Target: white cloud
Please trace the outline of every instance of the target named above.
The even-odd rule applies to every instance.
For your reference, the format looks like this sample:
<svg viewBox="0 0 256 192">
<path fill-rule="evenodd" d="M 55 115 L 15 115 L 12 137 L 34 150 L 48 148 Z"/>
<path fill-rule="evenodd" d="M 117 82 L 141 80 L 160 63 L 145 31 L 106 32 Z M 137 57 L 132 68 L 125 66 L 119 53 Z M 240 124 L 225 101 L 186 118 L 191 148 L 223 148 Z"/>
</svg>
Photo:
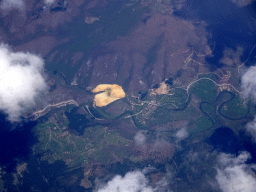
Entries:
<svg viewBox="0 0 256 192">
<path fill-rule="evenodd" d="M 137 145 L 144 145 L 146 140 L 146 137 L 145 132 L 141 131 L 140 131 L 134 136 L 134 140 Z"/>
<path fill-rule="evenodd" d="M 251 66 L 243 75 L 241 80 L 242 96 L 245 99 L 253 99 L 255 103 L 256 101 L 256 66 Z M 256 142 L 256 118 L 254 118 L 254 120 L 246 125 L 246 129 L 253 137 Z"/>
<path fill-rule="evenodd" d="M 248 98 L 252 98 L 255 102 L 256 100 L 256 66 L 251 66 L 243 75 L 241 81 L 242 95 L 245 99 Z"/>
<path fill-rule="evenodd" d="M 237 5 L 235 6 L 242 7 L 246 6 L 252 3 L 254 1 L 252 0 L 230 0 L 235 4 Z"/>
<path fill-rule="evenodd" d="M 53 4 L 55 0 L 45 0 L 45 4 L 49 5 Z"/>
<path fill-rule="evenodd" d="M 250 158 L 250 154 L 247 152 L 243 152 L 237 157 L 235 157 L 229 154 L 225 154 L 223 153 L 219 155 L 219 163 L 220 163 L 217 169 L 217 172 L 216 179 L 219 185 L 220 189 L 224 192 L 255 192 L 256 184 L 256 178 L 252 170 L 253 166 L 254 165 L 250 165 L 246 164 L 246 161 Z"/>
<path fill-rule="evenodd" d="M 44 78 L 42 75 L 44 64 L 42 58 L 32 54 L 19 52 L 15 53 L 10 50 L 6 45 L 2 44 L 0 46 L 0 110 L 4 111 L 8 116 L 9 121 L 19 121 L 21 113 L 34 106 L 36 97 L 41 93 L 47 90 L 47 86 Z"/>
<path fill-rule="evenodd" d="M 144 174 L 140 171 L 132 171 L 134 172 L 129 172 L 123 177 L 119 175 L 116 176 L 105 185 L 106 186 L 101 187 L 97 190 L 95 191 L 100 192 L 153 192 L 153 188 L 147 184 L 149 183 L 148 182 Z"/>
<path fill-rule="evenodd" d="M 150 167 L 145 167 L 142 171 L 143 174 L 145 175 L 155 171 L 157 171 L 157 169 L 153 167 L 149 166 Z"/>
<path fill-rule="evenodd" d="M 173 192 L 169 189 L 168 188 L 170 180 L 172 180 L 172 175 L 169 171 L 168 169 L 167 172 L 165 176 L 159 181 L 156 184 L 156 186 L 153 191 L 156 192 Z"/>
<path fill-rule="evenodd" d="M 251 158 L 249 152 L 243 152 L 237 157 L 226 154 L 221 154 L 219 157 L 220 166 L 217 169 L 217 174 L 216 178 L 219 184 L 219 185 L 223 192 L 254 192 L 256 187 L 256 178 L 254 173 L 252 170 L 255 165 L 250 165 L 246 164 L 246 161 Z M 251 99 L 256 101 L 256 66 L 251 66 L 244 72 L 241 79 L 242 97 L 245 99 Z M 246 129 L 253 137 L 256 142 L 256 117 L 254 120 L 246 125 Z"/>
<path fill-rule="evenodd" d="M 176 134 L 176 138 L 180 140 L 182 140 L 188 137 L 189 133 L 187 132 L 186 128 L 181 128 Z"/>
<path fill-rule="evenodd" d="M 2 0 L 0 4 L 0 8 L 4 10 L 9 10 L 13 8 L 19 9 L 22 10 L 24 9 L 25 5 L 23 1 L 24 0 Z"/>
<path fill-rule="evenodd" d="M 172 179 L 172 175 L 168 172 L 159 181 L 155 183 L 155 188 L 152 188 L 149 184 L 145 174 L 149 174 L 145 172 L 145 168 L 141 171 L 137 170 L 132 172 L 128 172 L 124 177 L 117 175 L 111 180 L 106 184 L 102 184 L 98 181 L 96 181 L 96 185 L 97 189 L 93 191 L 96 192 L 160 192 L 164 191 L 165 192 L 171 192 L 171 191 L 168 187 L 169 183 L 168 181 Z"/>
<path fill-rule="evenodd" d="M 255 142 L 256 142 L 256 116 L 253 121 L 248 123 L 246 126 L 247 133 L 248 131 L 252 136 Z"/>
<path fill-rule="evenodd" d="M 159 135 L 158 133 L 157 138 L 154 143 L 153 148 L 156 149 L 162 148 L 165 147 L 171 147 L 171 145 L 167 140 L 166 142 L 165 137 L 164 139 L 160 133 Z"/>
</svg>

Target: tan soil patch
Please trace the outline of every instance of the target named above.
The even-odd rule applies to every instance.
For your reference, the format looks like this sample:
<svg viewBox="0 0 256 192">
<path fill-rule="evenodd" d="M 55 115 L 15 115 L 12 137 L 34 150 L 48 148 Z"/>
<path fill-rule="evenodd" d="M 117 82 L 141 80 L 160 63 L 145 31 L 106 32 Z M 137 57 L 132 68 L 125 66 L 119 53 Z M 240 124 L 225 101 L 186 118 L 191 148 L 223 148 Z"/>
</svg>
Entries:
<svg viewBox="0 0 256 192">
<path fill-rule="evenodd" d="M 163 83 L 160 83 L 160 87 L 156 89 L 152 90 L 151 95 L 155 95 L 168 94 L 170 89 L 170 88 L 165 82 L 161 82 Z"/>
<path fill-rule="evenodd" d="M 122 88 L 122 87 L 116 84 L 101 84 L 92 90 L 93 93 L 95 93 L 103 91 L 105 91 L 96 95 L 95 96 L 94 101 L 94 105 L 99 106 L 97 107 L 102 107 L 107 105 L 115 101 L 124 97 L 125 97 L 125 93 Z"/>
</svg>

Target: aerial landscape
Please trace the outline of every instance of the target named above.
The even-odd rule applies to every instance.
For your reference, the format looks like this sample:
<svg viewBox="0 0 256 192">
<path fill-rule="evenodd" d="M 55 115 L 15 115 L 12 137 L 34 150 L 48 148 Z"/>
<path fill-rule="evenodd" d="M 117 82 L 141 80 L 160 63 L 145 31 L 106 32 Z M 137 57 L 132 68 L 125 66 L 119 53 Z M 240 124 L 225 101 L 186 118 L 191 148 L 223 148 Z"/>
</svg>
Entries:
<svg viewBox="0 0 256 192">
<path fill-rule="evenodd" d="M 256 35 L 256 1 L 252 0 L 66 0 L 0 0 L 0 154 L 0 191 L 7 192 L 53 191 L 64 192 L 200 192 L 256 192 Z"/>
</svg>

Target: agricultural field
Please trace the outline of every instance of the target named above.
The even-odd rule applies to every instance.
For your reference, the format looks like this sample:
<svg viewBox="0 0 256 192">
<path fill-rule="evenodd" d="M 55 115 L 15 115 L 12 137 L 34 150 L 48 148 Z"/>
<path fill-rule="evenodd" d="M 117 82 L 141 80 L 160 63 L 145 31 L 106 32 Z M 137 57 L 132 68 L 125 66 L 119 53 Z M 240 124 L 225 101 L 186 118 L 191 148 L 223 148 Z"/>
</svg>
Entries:
<svg viewBox="0 0 256 192">
<path fill-rule="evenodd" d="M 34 149 L 34 153 L 42 155 L 42 160 L 46 160 L 50 163 L 53 163 L 58 160 L 64 160 L 67 165 L 71 167 L 74 167 L 82 164 L 86 164 L 91 161 L 95 160 L 101 162 L 107 162 L 114 159 L 115 155 L 110 155 L 105 153 L 106 148 L 110 147 L 115 148 L 116 153 L 123 156 L 128 155 L 120 153 L 130 141 L 122 137 L 116 132 L 110 130 L 106 127 L 98 125 L 90 126 L 88 124 L 89 120 L 87 119 L 85 115 L 75 113 L 73 110 L 78 110 L 74 107 L 71 113 L 66 112 L 62 109 L 52 115 L 47 122 L 39 124 L 35 127 L 35 133 L 37 136 L 40 143 Z M 72 118 L 71 119 L 70 114 L 73 114 Z M 122 150 L 118 150 L 121 146 Z"/>
</svg>

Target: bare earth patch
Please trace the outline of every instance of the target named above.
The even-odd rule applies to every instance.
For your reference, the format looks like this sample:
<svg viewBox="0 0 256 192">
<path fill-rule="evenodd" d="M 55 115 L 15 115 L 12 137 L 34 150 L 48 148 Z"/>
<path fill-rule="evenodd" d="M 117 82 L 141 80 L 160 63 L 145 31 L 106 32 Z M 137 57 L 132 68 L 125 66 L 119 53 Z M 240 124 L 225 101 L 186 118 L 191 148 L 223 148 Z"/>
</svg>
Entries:
<svg viewBox="0 0 256 192">
<path fill-rule="evenodd" d="M 91 91 L 94 93 L 100 92 L 103 91 L 105 91 L 96 95 L 95 96 L 94 101 L 94 105 L 99 106 L 97 107 L 102 107 L 107 105 L 115 101 L 124 97 L 125 97 L 125 93 L 122 88 L 121 86 L 114 84 L 113 85 L 109 84 L 101 84 L 96 87 L 96 88 Z"/>
<path fill-rule="evenodd" d="M 160 83 L 160 87 L 154 90 L 152 90 L 151 95 L 155 95 L 168 94 L 170 89 L 170 88 L 165 82 L 161 82 L 163 83 Z"/>
</svg>

